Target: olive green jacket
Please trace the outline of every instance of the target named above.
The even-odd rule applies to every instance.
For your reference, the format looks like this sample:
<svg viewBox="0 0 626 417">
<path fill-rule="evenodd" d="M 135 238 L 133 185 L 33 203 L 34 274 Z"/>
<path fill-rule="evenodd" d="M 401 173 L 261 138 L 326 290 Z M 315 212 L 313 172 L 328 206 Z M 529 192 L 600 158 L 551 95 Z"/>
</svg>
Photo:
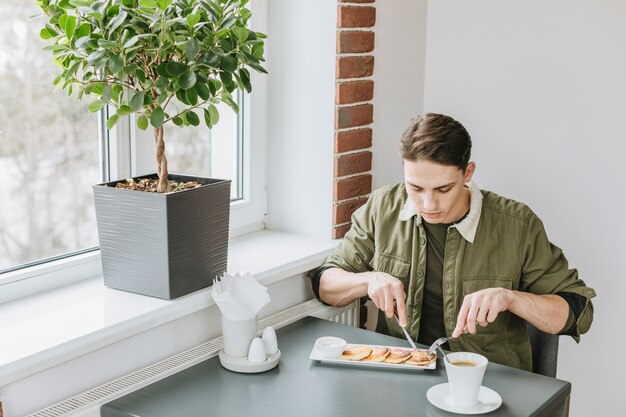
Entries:
<svg viewBox="0 0 626 417">
<path fill-rule="evenodd" d="M 553 294 L 559 292 L 577 293 L 588 300 L 576 323 L 575 341 L 588 330 L 593 318 L 593 306 L 590 300 L 596 293 L 579 279 L 577 270 L 568 268 L 568 263 L 561 250 L 549 242 L 540 219 L 525 205 L 487 191 L 482 191 L 470 182 L 471 204 L 469 213 L 460 223 L 450 226 L 445 246 L 443 274 L 444 323 L 448 337 L 452 334 L 464 295 L 486 288 L 499 287 L 539 294 Z M 408 197 L 403 183 L 384 187 L 372 193 L 367 203 L 352 215 L 352 228 L 321 267 L 336 267 L 355 273 L 375 270 L 387 273 L 401 280 L 407 295 L 407 329 L 415 340 L 419 332 L 426 270 L 426 234 L 418 212 Z M 531 350 L 525 320 L 509 312 L 501 312 L 495 322 L 483 328 L 478 326 L 477 335 L 464 335 L 448 342 L 452 351 L 474 351 L 482 354 L 492 361 L 531 371 L 532 363 Z M 390 335 L 403 337 L 402 331 L 395 321 L 385 318 Z"/>
</svg>

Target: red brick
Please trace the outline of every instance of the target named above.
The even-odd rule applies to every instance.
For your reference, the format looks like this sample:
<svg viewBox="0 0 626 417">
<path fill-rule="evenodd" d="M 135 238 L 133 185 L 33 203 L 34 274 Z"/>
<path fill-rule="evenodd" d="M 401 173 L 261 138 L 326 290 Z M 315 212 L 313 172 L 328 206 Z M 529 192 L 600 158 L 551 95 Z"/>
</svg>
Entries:
<svg viewBox="0 0 626 417">
<path fill-rule="evenodd" d="M 349 28 L 372 27 L 375 25 L 376 17 L 376 8 L 371 6 L 339 6 L 337 14 L 337 28 Z"/>
<path fill-rule="evenodd" d="M 349 104 L 367 101 L 373 99 L 374 83 L 372 80 L 361 80 L 363 81 L 341 82 L 336 84 L 336 104 Z"/>
<path fill-rule="evenodd" d="M 341 3 L 373 3 L 376 1 L 374 0 L 337 0 Z"/>
<path fill-rule="evenodd" d="M 334 185 L 333 196 L 335 201 L 339 201 L 366 195 L 371 192 L 372 180 L 372 174 L 366 174 L 364 175 L 360 175 L 344 179 L 335 180 Z"/>
<path fill-rule="evenodd" d="M 336 116 L 335 121 L 336 125 L 336 129 L 339 129 L 367 125 L 373 122 L 373 104 L 363 104 L 361 105 L 345 107 L 340 107 L 336 109 Z"/>
<path fill-rule="evenodd" d="M 334 177 L 340 177 L 370 171 L 372 164 L 372 152 L 368 151 L 361 152 L 350 154 L 340 155 L 334 158 Z"/>
<path fill-rule="evenodd" d="M 334 227 L 332 233 L 332 238 L 334 239 L 338 239 L 344 237 L 345 234 L 349 231 L 351 227 L 350 223 L 343 225 Z"/>
<path fill-rule="evenodd" d="M 356 56 L 338 57 L 336 61 L 336 77 L 339 79 L 368 77 L 373 74 L 374 66 L 374 57 L 370 55 L 366 56 Z"/>
<path fill-rule="evenodd" d="M 360 207 L 367 202 L 368 198 L 364 197 L 342 202 L 333 206 L 333 224 L 340 224 L 348 222 L 351 220 L 351 215 Z"/>
<path fill-rule="evenodd" d="M 370 52 L 374 50 L 375 33 L 371 31 L 337 31 L 337 53 L 361 53 Z"/>
<path fill-rule="evenodd" d="M 362 128 L 353 130 L 337 132 L 335 134 L 335 140 L 334 153 L 340 153 L 355 150 L 368 148 L 372 146 L 372 128 Z"/>
</svg>

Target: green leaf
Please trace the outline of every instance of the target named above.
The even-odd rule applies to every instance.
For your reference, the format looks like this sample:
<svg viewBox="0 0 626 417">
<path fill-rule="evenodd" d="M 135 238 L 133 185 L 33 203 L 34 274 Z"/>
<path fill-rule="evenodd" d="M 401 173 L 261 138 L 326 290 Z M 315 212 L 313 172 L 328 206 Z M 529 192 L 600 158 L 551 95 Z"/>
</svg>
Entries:
<svg viewBox="0 0 626 417">
<path fill-rule="evenodd" d="M 239 108 L 232 98 L 231 94 L 227 92 L 222 92 L 221 98 L 222 102 L 226 103 L 227 104 L 237 113 L 239 112 Z"/>
<path fill-rule="evenodd" d="M 81 37 L 76 40 L 75 45 L 78 48 L 83 49 L 87 49 L 87 48 L 92 40 L 89 36 L 83 36 L 85 37 Z"/>
<path fill-rule="evenodd" d="M 205 53 L 201 55 L 200 60 L 199 58 L 198 63 L 206 65 L 210 67 L 215 68 L 217 67 L 220 61 L 220 55 L 219 55 L 215 53 L 208 52 L 210 53 Z"/>
<path fill-rule="evenodd" d="M 176 116 L 178 117 L 174 117 L 172 120 L 175 125 L 180 127 L 180 126 L 184 125 L 184 120 L 180 117 Z"/>
<path fill-rule="evenodd" d="M 178 79 L 179 86 L 186 90 L 187 90 L 191 88 L 195 85 L 196 81 L 196 76 L 194 72 L 192 71 L 187 71 L 181 75 Z"/>
<path fill-rule="evenodd" d="M 84 37 L 90 35 L 91 31 L 91 27 L 90 25 L 86 23 L 82 23 L 78 28 L 75 33 L 76 33 L 76 38 L 79 39 Z"/>
<path fill-rule="evenodd" d="M 162 77 L 169 78 L 173 78 L 175 77 L 171 76 L 167 70 L 167 63 L 162 63 L 157 66 L 157 73 Z"/>
<path fill-rule="evenodd" d="M 138 128 L 140 128 L 142 130 L 146 130 L 148 126 L 148 118 L 144 115 L 142 115 L 138 117 L 136 121 Z"/>
<path fill-rule="evenodd" d="M 119 120 L 119 116 L 118 114 L 114 114 L 107 120 L 106 124 L 106 128 L 109 130 L 113 128 L 118 121 Z"/>
<path fill-rule="evenodd" d="M 172 0 L 157 0 L 158 8 L 164 11 L 168 8 L 167 7 L 172 3 Z"/>
<path fill-rule="evenodd" d="M 158 7 L 157 4 L 157 2 L 153 0 L 139 0 L 139 6 L 148 8 L 155 9 Z"/>
<path fill-rule="evenodd" d="M 198 100 L 198 96 L 197 92 L 194 87 L 190 89 L 184 90 L 186 96 L 189 103 L 190 104 L 194 106 L 197 104 Z"/>
<path fill-rule="evenodd" d="M 119 14 L 108 23 L 107 28 L 109 32 L 109 33 L 113 33 L 124 21 L 128 15 L 126 11 L 122 10 Z"/>
<path fill-rule="evenodd" d="M 107 84 L 102 89 L 101 94 L 102 100 L 107 101 L 111 100 L 112 96 L 112 89 L 111 85 Z"/>
<path fill-rule="evenodd" d="M 144 92 L 140 91 L 140 92 L 135 93 L 132 97 L 130 101 L 130 107 L 132 111 L 136 112 L 140 111 L 143 107 L 144 103 Z"/>
<path fill-rule="evenodd" d="M 156 107 L 152 112 L 150 116 L 150 123 L 153 127 L 157 128 L 161 126 L 163 124 L 165 117 L 163 109 L 160 107 Z"/>
<path fill-rule="evenodd" d="M 167 78 L 160 77 L 155 84 L 155 86 L 159 91 L 163 91 L 167 90 L 168 87 L 170 82 Z"/>
<path fill-rule="evenodd" d="M 192 13 L 186 16 L 186 21 L 188 25 L 190 28 L 200 21 L 200 14 L 194 13 Z"/>
<path fill-rule="evenodd" d="M 158 105 L 160 105 L 164 103 L 165 101 L 169 96 L 168 92 L 166 91 L 164 92 L 163 92 L 158 96 L 156 101 Z"/>
<path fill-rule="evenodd" d="M 113 48 L 118 46 L 118 44 L 116 42 L 103 39 L 99 39 L 98 42 L 98 46 L 107 49 Z"/>
<path fill-rule="evenodd" d="M 192 38 L 187 43 L 185 52 L 188 60 L 194 60 L 200 48 L 200 46 L 197 40 Z"/>
<path fill-rule="evenodd" d="M 241 44 L 242 43 L 243 43 L 248 39 L 249 33 L 248 29 L 238 26 L 236 26 L 231 29 Z"/>
<path fill-rule="evenodd" d="M 52 25 L 48 24 L 46 24 L 45 27 L 48 31 L 50 35 L 54 37 L 58 36 L 58 32 L 56 30 Z"/>
<path fill-rule="evenodd" d="M 212 104 L 208 106 L 208 111 L 212 124 L 215 125 L 219 122 L 219 112 L 216 106 Z"/>
<path fill-rule="evenodd" d="M 206 84 L 201 84 L 197 82 L 195 86 L 196 92 L 197 92 L 199 97 L 203 100 L 208 100 L 210 97 L 210 92 Z"/>
<path fill-rule="evenodd" d="M 220 80 L 221 80 L 223 85 L 227 90 L 232 84 L 233 86 L 232 75 L 232 74 L 223 71 L 219 73 Z"/>
<path fill-rule="evenodd" d="M 184 104 L 188 105 L 192 105 L 191 104 L 187 98 L 185 91 L 181 89 L 176 91 L 176 96 L 178 100 Z"/>
<path fill-rule="evenodd" d="M 63 14 L 58 18 L 58 26 L 63 30 L 61 31 L 65 32 L 65 26 L 67 21 L 68 15 L 64 14 Z"/>
<path fill-rule="evenodd" d="M 253 56 L 258 59 L 264 58 L 263 57 L 264 49 L 264 45 L 262 44 L 254 44 L 252 48 L 252 56 Z"/>
<path fill-rule="evenodd" d="M 200 120 L 198 116 L 195 112 L 191 111 L 188 111 L 184 113 L 184 115 L 186 119 L 191 125 L 195 126 L 199 126 L 200 122 Z"/>
<path fill-rule="evenodd" d="M 172 62 L 167 63 L 166 68 L 167 73 L 171 75 L 167 78 L 174 78 L 178 76 L 179 76 L 186 71 L 187 71 L 187 66 L 179 62 L 175 61 L 170 61 Z"/>
<path fill-rule="evenodd" d="M 74 33 L 76 26 L 76 19 L 73 15 L 68 15 L 66 20 L 65 27 L 65 32 L 67 36 L 68 39 L 71 39 Z"/>
<path fill-rule="evenodd" d="M 109 67 L 111 71 L 115 74 L 116 74 L 122 70 L 124 64 L 124 60 L 122 56 L 120 55 L 115 55 L 109 59 Z"/>
<path fill-rule="evenodd" d="M 81 63 L 81 61 L 77 60 L 78 61 L 74 61 L 65 74 L 65 78 L 66 80 L 73 76 L 77 71 Z"/>
<path fill-rule="evenodd" d="M 231 27 L 235 22 L 237 18 L 234 16 L 230 16 L 222 22 L 219 29 L 227 29 Z"/>
<path fill-rule="evenodd" d="M 123 87 L 119 85 L 115 84 L 117 85 L 112 86 L 112 94 L 113 100 L 117 103 L 119 103 L 121 98 L 122 98 Z"/>
<path fill-rule="evenodd" d="M 87 107 L 89 111 L 94 113 L 99 111 L 107 104 L 106 101 L 100 100 L 96 100 L 90 103 L 89 103 L 88 107 Z"/>
<path fill-rule="evenodd" d="M 136 72 L 136 75 L 140 82 L 143 83 L 146 81 L 146 77 L 145 73 L 142 69 L 138 69 Z"/>
<path fill-rule="evenodd" d="M 230 73 L 234 72 L 236 70 L 237 64 L 237 60 L 235 56 L 231 55 L 223 55 L 220 59 L 220 66 L 226 71 Z"/>
<path fill-rule="evenodd" d="M 205 123 L 208 128 L 212 128 L 213 127 L 213 123 L 212 123 L 209 111 L 207 109 L 203 109 L 204 119 Z"/>
<path fill-rule="evenodd" d="M 246 92 L 250 93 L 252 91 L 252 87 L 250 79 L 250 74 L 248 70 L 244 68 L 243 68 L 239 70 L 239 76 Z"/>
<path fill-rule="evenodd" d="M 222 86 L 222 83 L 218 80 L 212 79 L 212 78 L 208 80 L 209 82 L 209 89 L 212 96 L 213 94 L 213 97 Z"/>
<path fill-rule="evenodd" d="M 124 116 L 128 115 L 132 113 L 132 111 L 130 107 L 126 105 L 123 105 L 118 108 L 117 113 L 120 116 Z"/>
<path fill-rule="evenodd" d="M 48 30 L 48 29 L 44 27 L 44 28 L 41 29 L 40 33 L 40 37 L 45 40 L 52 38 L 53 36 Z"/>
</svg>

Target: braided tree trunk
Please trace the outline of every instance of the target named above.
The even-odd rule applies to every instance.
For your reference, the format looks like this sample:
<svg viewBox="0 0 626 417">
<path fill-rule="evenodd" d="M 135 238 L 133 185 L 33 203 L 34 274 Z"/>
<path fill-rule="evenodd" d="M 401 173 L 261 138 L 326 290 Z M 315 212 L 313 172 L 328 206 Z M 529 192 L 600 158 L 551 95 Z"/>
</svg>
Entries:
<svg viewBox="0 0 626 417">
<path fill-rule="evenodd" d="M 159 179 L 157 188 L 157 192 L 162 193 L 171 191 L 171 187 L 168 180 L 168 176 L 167 161 L 165 154 L 165 145 L 163 137 L 164 135 L 163 127 L 161 126 L 154 129 L 154 136 L 156 148 L 156 172 Z"/>
</svg>

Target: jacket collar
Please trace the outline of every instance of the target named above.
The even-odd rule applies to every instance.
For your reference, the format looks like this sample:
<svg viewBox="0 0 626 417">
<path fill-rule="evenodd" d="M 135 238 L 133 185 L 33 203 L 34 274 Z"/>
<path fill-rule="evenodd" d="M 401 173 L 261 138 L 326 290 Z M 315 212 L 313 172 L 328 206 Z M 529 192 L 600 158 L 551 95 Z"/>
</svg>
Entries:
<svg viewBox="0 0 626 417">
<path fill-rule="evenodd" d="M 472 180 L 467 185 L 470 191 L 471 200 L 469 213 L 467 215 L 461 222 L 453 224 L 449 227 L 455 227 L 467 242 L 473 243 L 478 225 L 482 208 L 482 201 L 483 197 L 480 190 Z M 421 224 L 422 218 L 419 214 L 417 209 L 412 201 L 407 197 L 399 216 L 399 221 L 405 221 L 409 220 L 414 216 L 416 216 L 416 224 Z"/>
</svg>

